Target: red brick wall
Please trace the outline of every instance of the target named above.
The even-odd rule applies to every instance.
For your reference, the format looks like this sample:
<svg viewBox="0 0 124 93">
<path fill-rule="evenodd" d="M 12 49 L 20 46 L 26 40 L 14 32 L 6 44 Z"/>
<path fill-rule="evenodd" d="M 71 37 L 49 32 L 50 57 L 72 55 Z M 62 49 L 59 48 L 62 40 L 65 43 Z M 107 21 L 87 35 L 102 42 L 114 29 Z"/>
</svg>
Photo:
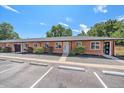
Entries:
<svg viewBox="0 0 124 93">
<path fill-rule="evenodd" d="M 100 43 L 100 49 L 98 50 L 92 50 L 90 45 L 92 41 L 86 40 L 88 41 L 80 41 L 82 42 L 82 46 L 86 47 L 85 48 L 84 54 L 88 54 L 99 55 L 103 55 L 104 54 L 103 51 L 103 47 L 104 41 L 99 41 Z M 63 51 L 63 41 L 62 44 L 62 48 L 57 49 L 59 48 L 55 48 L 55 42 L 49 42 L 49 46 L 52 47 L 53 47 L 53 53 L 62 53 Z M 39 43 L 40 45 L 40 47 L 44 47 L 45 42 L 28 42 L 29 46 L 30 47 L 34 47 L 34 43 Z M 69 41 L 70 51 L 76 47 L 76 42 L 78 41 Z M 14 43 L 10 43 L 2 44 L 0 42 L 0 46 L 2 46 L 2 45 L 6 46 L 10 45 L 11 46 L 13 51 L 14 51 Z M 114 55 L 114 47 L 113 49 L 114 45 L 114 42 L 113 41 L 109 41 L 111 42 L 111 48 L 112 46 L 111 51 L 112 55 Z"/>
</svg>

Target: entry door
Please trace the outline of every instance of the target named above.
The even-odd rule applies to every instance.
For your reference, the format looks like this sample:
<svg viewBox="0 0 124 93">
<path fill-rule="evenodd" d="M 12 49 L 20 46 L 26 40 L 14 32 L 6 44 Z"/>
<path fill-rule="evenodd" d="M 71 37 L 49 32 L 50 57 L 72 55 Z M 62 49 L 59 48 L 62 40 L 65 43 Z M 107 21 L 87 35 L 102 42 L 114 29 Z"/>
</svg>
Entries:
<svg viewBox="0 0 124 93">
<path fill-rule="evenodd" d="M 63 53 L 65 54 L 69 54 L 69 42 L 63 42 Z"/>
<path fill-rule="evenodd" d="M 110 53 L 110 42 L 104 42 L 104 54 L 105 54 L 109 55 Z"/>
<path fill-rule="evenodd" d="M 20 44 L 16 44 L 14 45 L 15 51 L 16 52 L 21 52 L 21 45 Z"/>
</svg>

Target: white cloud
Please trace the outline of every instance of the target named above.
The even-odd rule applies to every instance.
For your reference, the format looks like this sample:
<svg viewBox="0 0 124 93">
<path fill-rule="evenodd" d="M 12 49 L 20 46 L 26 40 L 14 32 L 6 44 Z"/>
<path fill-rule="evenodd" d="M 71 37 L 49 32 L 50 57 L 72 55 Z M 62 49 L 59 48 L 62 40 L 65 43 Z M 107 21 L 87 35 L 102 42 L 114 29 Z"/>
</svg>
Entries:
<svg viewBox="0 0 124 93">
<path fill-rule="evenodd" d="M 72 22 L 73 21 L 72 18 L 68 17 L 67 16 L 65 20 L 67 21 L 65 22 Z"/>
<path fill-rule="evenodd" d="M 122 16 L 118 16 L 117 20 L 120 21 L 124 20 L 124 15 Z"/>
<path fill-rule="evenodd" d="M 39 24 L 42 26 L 46 26 L 46 24 L 42 22 Z"/>
<path fill-rule="evenodd" d="M 63 26 L 67 27 L 70 26 L 64 23 L 60 22 L 59 24 L 63 25 Z"/>
<path fill-rule="evenodd" d="M 85 25 L 85 24 L 81 24 L 79 25 L 82 32 L 83 30 L 85 33 L 89 32 L 87 31 L 91 29 L 89 28 Z"/>
<path fill-rule="evenodd" d="M 97 12 L 103 13 L 107 13 L 108 12 L 107 7 L 108 6 L 103 5 L 99 5 L 94 8 L 93 9 L 95 13 L 99 13 Z"/>
<path fill-rule="evenodd" d="M 19 11 L 14 9 L 11 7 L 7 5 L 2 5 L 0 6 L 8 10 L 12 11 L 16 13 L 21 13 Z"/>
<path fill-rule="evenodd" d="M 86 33 L 91 29 L 89 28 L 85 25 L 83 24 L 78 25 L 81 27 L 78 29 L 73 29 L 72 31 L 76 32 L 77 33 L 81 33 L 83 31 Z"/>
</svg>

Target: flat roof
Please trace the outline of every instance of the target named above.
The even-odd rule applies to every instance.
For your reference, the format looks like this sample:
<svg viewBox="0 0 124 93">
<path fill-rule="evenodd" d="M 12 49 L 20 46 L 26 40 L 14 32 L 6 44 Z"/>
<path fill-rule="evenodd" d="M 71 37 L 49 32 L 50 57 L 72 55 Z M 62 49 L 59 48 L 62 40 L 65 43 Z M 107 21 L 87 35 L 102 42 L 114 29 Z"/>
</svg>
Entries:
<svg viewBox="0 0 124 93">
<path fill-rule="evenodd" d="M 117 38 L 103 37 L 97 37 L 83 36 L 68 36 L 66 37 L 54 37 L 40 38 L 31 38 L 25 39 L 13 40 L 15 39 L 11 40 L 0 40 L 0 43 L 13 42 L 34 42 L 47 41 L 71 41 L 84 40 L 124 40 L 124 38 Z"/>
</svg>

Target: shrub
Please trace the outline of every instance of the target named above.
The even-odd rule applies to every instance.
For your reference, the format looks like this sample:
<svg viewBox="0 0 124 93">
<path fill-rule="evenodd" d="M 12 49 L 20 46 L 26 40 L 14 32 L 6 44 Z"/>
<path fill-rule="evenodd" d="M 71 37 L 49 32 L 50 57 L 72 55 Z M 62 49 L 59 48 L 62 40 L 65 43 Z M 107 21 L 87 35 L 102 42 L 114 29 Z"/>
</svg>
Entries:
<svg viewBox="0 0 124 93">
<path fill-rule="evenodd" d="M 4 47 L 6 48 L 2 48 L 2 52 L 3 52 L 7 53 L 12 51 L 11 47 Z"/>
<path fill-rule="evenodd" d="M 39 54 L 43 54 L 44 52 L 44 48 L 40 47 L 41 48 L 36 48 L 34 49 L 34 53 Z"/>
<path fill-rule="evenodd" d="M 28 47 L 28 49 L 26 51 L 29 53 L 33 53 L 33 48 L 32 47 Z"/>
<path fill-rule="evenodd" d="M 74 50 L 70 51 L 69 56 L 75 56 L 77 54 L 73 51 Z"/>
<path fill-rule="evenodd" d="M 1 46 L 0 48 L 0 52 L 3 52 L 3 48 Z"/>
<path fill-rule="evenodd" d="M 75 56 L 75 55 L 83 53 L 85 48 L 83 46 L 81 47 L 77 47 L 70 52 L 69 55 L 70 56 Z"/>
<path fill-rule="evenodd" d="M 84 47 L 82 46 L 78 47 L 77 47 L 73 50 L 76 54 L 80 54 L 84 52 Z"/>
</svg>

